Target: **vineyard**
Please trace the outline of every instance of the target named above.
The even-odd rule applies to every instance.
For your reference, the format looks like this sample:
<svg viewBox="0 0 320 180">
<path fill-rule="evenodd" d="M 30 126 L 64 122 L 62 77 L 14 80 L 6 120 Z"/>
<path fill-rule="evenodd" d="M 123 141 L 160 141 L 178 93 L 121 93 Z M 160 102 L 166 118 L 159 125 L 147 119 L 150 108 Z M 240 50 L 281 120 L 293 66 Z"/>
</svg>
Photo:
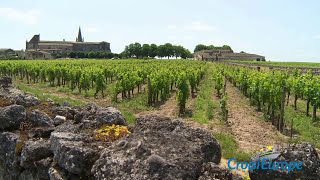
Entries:
<svg viewBox="0 0 320 180">
<path fill-rule="evenodd" d="M 177 97 L 180 108 L 180 112 L 183 113 L 185 107 L 185 103 L 189 95 L 189 83 L 191 88 L 191 93 L 193 94 L 201 79 L 206 69 L 205 62 L 194 62 L 187 60 L 119 60 L 115 61 L 109 60 L 96 60 L 92 61 L 82 60 L 66 60 L 36 61 L 5 61 L 0 63 L 0 71 L 1 75 L 6 75 L 11 76 L 17 80 L 24 81 L 29 84 L 43 83 L 47 83 L 52 87 L 68 87 L 72 91 L 84 91 L 95 90 L 95 98 L 100 94 L 103 99 L 105 95 L 110 96 L 113 102 L 118 102 L 120 97 L 122 100 L 134 96 L 135 88 L 139 94 L 143 85 L 147 85 L 148 97 L 148 104 L 152 105 L 160 100 L 164 101 L 171 96 L 170 92 L 173 88 L 177 88 Z M 107 86 L 112 86 L 111 90 L 108 95 L 105 92 Z"/>
<path fill-rule="evenodd" d="M 320 76 L 313 75 L 310 70 L 306 74 L 301 74 L 301 70 L 295 69 L 292 74 L 288 71 L 253 70 L 246 68 L 234 66 L 222 65 L 217 65 L 217 67 L 221 73 L 225 75 L 233 85 L 241 90 L 246 97 L 249 97 L 253 104 L 256 105 L 259 110 L 263 109 L 267 116 L 269 116 L 272 122 L 282 131 L 283 129 L 283 112 L 280 114 L 284 104 L 285 96 L 288 97 L 286 101 L 288 106 L 290 95 L 294 95 L 294 108 L 297 109 L 297 102 L 298 98 L 308 101 L 307 102 L 306 116 L 309 116 L 310 109 L 309 111 L 310 103 L 313 107 L 313 119 L 316 120 L 317 118 L 316 114 L 317 110 L 320 106 Z"/>
<path fill-rule="evenodd" d="M 239 66 L 227 63 L 215 63 L 203 61 L 179 60 L 143 60 L 129 59 L 125 60 L 58 60 L 0 61 L 0 74 L 13 77 L 14 82 L 32 89 L 44 87 L 48 89 L 53 89 L 53 92 L 68 89 L 76 99 L 84 94 L 86 102 L 98 102 L 103 106 L 111 103 L 115 106 L 125 103 L 127 109 L 136 116 L 140 115 L 144 111 L 157 112 L 166 103 L 175 105 L 166 108 L 176 112 L 179 117 L 197 124 L 194 125 L 213 129 L 221 141 L 226 141 L 225 148 L 229 148 L 232 141 L 235 147 L 246 149 L 241 146 L 247 146 L 244 140 L 236 136 L 234 132 L 241 132 L 241 129 L 246 127 L 255 128 L 261 124 L 252 125 L 243 123 L 238 126 L 231 125 L 249 119 L 252 124 L 254 116 L 241 113 L 244 109 L 244 105 L 254 113 L 261 113 L 257 121 L 269 123 L 286 137 L 294 136 L 292 141 L 310 141 L 319 148 L 320 133 L 319 129 L 320 125 L 317 111 L 320 106 L 320 77 L 309 71 L 305 73 L 298 69 L 291 70 L 261 69 Z M 225 158 L 229 158 L 235 155 L 234 151 L 239 151 L 239 155 L 245 159 L 250 156 L 242 154 L 240 150 L 236 148 L 224 154 Z M 141 102 L 148 108 L 143 108 L 138 111 L 129 107 L 134 106 Z M 247 138 L 253 138 L 257 145 L 262 145 L 259 138 L 253 133 Z M 235 98 L 248 100 L 247 104 L 239 105 Z M 235 97 L 235 91 L 243 94 Z M 271 129 L 265 134 L 274 134 Z M 283 137 L 285 143 L 290 141 Z M 245 153 L 251 153 L 251 148 Z M 93 93 L 91 98 L 88 94 Z M 230 138 L 235 139 L 230 142 Z"/>
<path fill-rule="evenodd" d="M 302 62 L 280 62 L 256 61 L 230 61 L 228 62 L 232 62 L 244 64 L 259 65 L 274 66 L 278 66 L 295 67 L 301 67 L 316 68 L 320 68 L 320 63 Z"/>
</svg>

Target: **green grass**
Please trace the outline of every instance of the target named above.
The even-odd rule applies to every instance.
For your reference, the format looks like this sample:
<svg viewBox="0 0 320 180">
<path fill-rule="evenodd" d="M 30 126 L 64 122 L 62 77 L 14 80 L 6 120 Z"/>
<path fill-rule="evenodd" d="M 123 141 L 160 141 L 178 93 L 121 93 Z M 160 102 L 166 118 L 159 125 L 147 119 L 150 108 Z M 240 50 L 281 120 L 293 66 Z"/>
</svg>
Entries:
<svg viewBox="0 0 320 180">
<path fill-rule="evenodd" d="M 155 109 L 152 107 L 148 106 L 147 99 L 147 93 L 138 93 L 140 94 L 135 94 L 134 97 L 132 97 L 122 100 L 121 101 L 116 103 L 114 101 L 113 105 L 117 106 L 122 108 L 131 110 L 133 112 L 139 112 L 149 110 Z"/>
<path fill-rule="evenodd" d="M 33 94 L 39 98 L 39 99 L 43 100 L 49 98 L 56 102 L 60 103 L 61 105 L 64 100 L 65 100 L 70 102 L 73 106 L 78 105 L 84 105 L 87 104 L 81 101 L 72 99 L 73 98 L 66 97 L 68 98 L 63 98 L 51 95 L 50 96 L 50 92 L 48 91 L 35 88 L 30 88 L 26 86 L 22 85 L 19 85 L 19 88 L 23 91 Z"/>
<path fill-rule="evenodd" d="M 220 110 L 219 106 L 219 102 L 214 101 L 212 95 L 213 97 L 214 86 L 212 74 L 212 66 L 210 66 L 206 72 L 202 81 L 200 85 L 198 93 L 197 98 L 194 103 L 195 110 L 192 114 L 192 120 L 193 120 L 200 123 L 207 123 L 215 116 L 219 116 L 219 112 Z"/>
<path fill-rule="evenodd" d="M 290 141 L 293 143 L 306 142 L 304 141 L 311 142 L 315 147 L 320 148 L 320 127 L 319 120 L 314 121 L 312 120 L 312 116 L 306 116 L 304 112 L 299 112 L 295 110 L 294 109 L 294 108 L 290 106 L 286 106 L 285 108 L 285 112 L 284 116 L 285 124 L 290 127 L 291 121 L 293 118 L 293 126 L 294 136 L 292 140 Z M 310 115 L 311 115 L 312 111 L 312 108 L 310 107 L 311 113 L 310 111 Z"/>
<path fill-rule="evenodd" d="M 239 161 L 249 161 L 253 154 L 244 152 L 238 150 L 239 146 L 239 145 L 235 139 L 231 136 L 224 134 L 220 133 L 216 133 L 215 136 L 219 142 L 220 146 L 221 144 L 222 152 L 222 157 L 224 157 L 226 159 L 236 158 L 238 162 Z"/>
<path fill-rule="evenodd" d="M 144 92 L 144 93 L 135 94 L 134 97 L 130 96 L 132 97 L 122 100 L 121 100 L 118 102 L 113 102 L 113 106 L 117 107 L 121 112 L 127 121 L 129 125 L 133 125 L 135 121 L 135 115 L 133 114 L 140 112 L 154 109 L 154 107 L 152 107 L 148 106 L 147 99 L 147 93 Z"/>
<path fill-rule="evenodd" d="M 133 125 L 135 121 L 136 117 L 135 119 L 134 113 L 131 112 L 125 109 L 122 109 L 120 110 L 123 116 L 126 120 L 129 125 Z"/>
<path fill-rule="evenodd" d="M 243 61 L 237 60 L 239 61 L 229 60 L 232 62 L 238 62 L 252 64 L 263 65 L 267 65 L 284 66 L 301 67 L 311 67 L 320 68 L 320 63 L 304 62 L 272 62 L 268 61 L 264 62 L 250 61 Z"/>
</svg>

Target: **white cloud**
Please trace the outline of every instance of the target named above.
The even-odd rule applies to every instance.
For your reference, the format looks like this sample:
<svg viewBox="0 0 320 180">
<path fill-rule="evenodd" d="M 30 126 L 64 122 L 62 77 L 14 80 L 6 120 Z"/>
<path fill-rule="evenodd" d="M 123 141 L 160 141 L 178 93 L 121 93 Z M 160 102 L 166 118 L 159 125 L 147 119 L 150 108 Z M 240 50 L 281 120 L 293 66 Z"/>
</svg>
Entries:
<svg viewBox="0 0 320 180">
<path fill-rule="evenodd" d="M 14 10 L 16 9 L 10 8 L 0 8 L 0 17 L 4 17 L 12 20 L 16 20 L 21 21 L 26 24 L 30 24 L 31 25 L 36 24 L 38 23 L 38 19 L 40 15 L 40 11 L 36 10 L 30 10 L 25 12 Z"/>
<path fill-rule="evenodd" d="M 183 38 L 186 40 L 190 40 L 193 39 L 193 36 L 184 36 Z"/>
<path fill-rule="evenodd" d="M 315 34 L 314 39 L 320 39 L 320 34 L 316 35 Z"/>
<path fill-rule="evenodd" d="M 176 29 L 178 27 L 175 25 L 168 25 L 168 27 L 167 28 L 171 30 Z"/>
<path fill-rule="evenodd" d="M 204 24 L 200 22 L 193 22 L 189 25 L 185 26 L 185 29 L 195 31 L 210 31 L 215 30 L 215 27 L 212 26 L 207 24 Z"/>
<path fill-rule="evenodd" d="M 200 44 L 209 45 L 221 46 L 226 44 L 230 44 L 228 40 L 214 39 L 205 39 L 207 40 L 202 40 L 201 39 Z"/>
<path fill-rule="evenodd" d="M 90 32 L 88 33 L 92 32 L 95 33 L 96 32 L 100 32 L 100 29 L 96 27 L 84 27 L 83 30 L 85 32 Z"/>
<path fill-rule="evenodd" d="M 168 36 L 168 39 L 173 40 L 173 39 L 177 39 L 177 37 L 175 36 Z"/>
</svg>

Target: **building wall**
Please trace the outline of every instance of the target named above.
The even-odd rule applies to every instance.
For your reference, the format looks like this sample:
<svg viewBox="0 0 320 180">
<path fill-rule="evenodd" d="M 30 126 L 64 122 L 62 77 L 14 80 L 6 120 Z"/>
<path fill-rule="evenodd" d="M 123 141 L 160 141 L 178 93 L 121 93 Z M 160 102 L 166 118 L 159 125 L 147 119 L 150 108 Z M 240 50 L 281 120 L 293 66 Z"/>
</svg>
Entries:
<svg viewBox="0 0 320 180">
<path fill-rule="evenodd" d="M 37 59 L 53 59 L 56 57 L 53 54 L 45 52 L 39 51 L 29 51 L 29 52 L 27 51 L 25 55 L 26 60 L 27 59 L 32 59 L 30 60 Z"/>
<path fill-rule="evenodd" d="M 87 53 L 91 51 L 96 51 L 94 52 L 100 51 L 107 52 L 111 52 L 110 47 L 110 43 L 102 42 L 100 43 L 96 43 L 98 44 L 92 43 L 93 44 L 87 43 L 74 43 L 73 46 L 73 51 L 78 51 L 87 52 Z"/>
<path fill-rule="evenodd" d="M 9 55 L 15 55 L 15 51 L 11 49 L 6 49 L 8 50 L 0 51 L 0 55 L 8 56 Z"/>
<path fill-rule="evenodd" d="M 39 44 L 39 49 L 42 50 L 46 49 L 47 52 L 47 49 L 61 49 L 62 52 L 60 53 L 65 54 L 73 51 L 73 46 L 61 44 L 53 45 L 41 44 L 40 46 Z"/>
<path fill-rule="evenodd" d="M 257 60 L 261 61 L 265 61 L 265 58 L 264 57 L 256 56 L 241 57 L 235 57 L 229 56 L 231 57 L 226 56 L 225 57 L 224 59 L 229 60 L 242 60 L 247 61 L 245 60 L 250 61 L 259 61 Z"/>
<path fill-rule="evenodd" d="M 38 48 L 38 44 L 40 40 L 40 35 L 34 35 L 32 39 L 28 42 L 27 40 L 26 45 L 26 49 L 37 49 Z"/>
</svg>

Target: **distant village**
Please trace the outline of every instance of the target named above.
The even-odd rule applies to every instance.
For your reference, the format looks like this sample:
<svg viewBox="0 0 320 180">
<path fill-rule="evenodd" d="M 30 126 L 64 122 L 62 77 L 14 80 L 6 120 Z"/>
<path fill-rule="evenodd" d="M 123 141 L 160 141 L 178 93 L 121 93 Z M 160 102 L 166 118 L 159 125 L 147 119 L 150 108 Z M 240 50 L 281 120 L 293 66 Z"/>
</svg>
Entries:
<svg viewBox="0 0 320 180">
<path fill-rule="evenodd" d="M 111 53 L 110 43 L 104 41 L 100 42 L 85 42 L 81 32 L 81 28 L 79 27 L 78 35 L 75 41 L 65 41 L 64 39 L 61 41 L 54 41 L 40 40 L 40 34 L 33 36 L 30 41 L 26 41 L 26 50 L 15 50 L 8 48 L 4 48 L 0 49 L 0 59 L 31 59 L 50 59 L 65 58 L 71 54 L 71 58 L 77 57 L 81 58 L 86 57 L 83 55 L 78 57 L 77 53 L 87 54 L 93 52 L 106 54 Z M 193 55 L 193 59 L 196 60 L 214 61 L 219 60 L 238 60 L 261 61 L 266 61 L 265 57 L 260 55 L 246 53 L 244 52 L 238 53 L 234 53 L 232 49 L 215 49 L 217 48 L 211 49 L 207 49 L 197 50 Z M 104 56 L 108 58 L 108 55 Z"/>
</svg>

